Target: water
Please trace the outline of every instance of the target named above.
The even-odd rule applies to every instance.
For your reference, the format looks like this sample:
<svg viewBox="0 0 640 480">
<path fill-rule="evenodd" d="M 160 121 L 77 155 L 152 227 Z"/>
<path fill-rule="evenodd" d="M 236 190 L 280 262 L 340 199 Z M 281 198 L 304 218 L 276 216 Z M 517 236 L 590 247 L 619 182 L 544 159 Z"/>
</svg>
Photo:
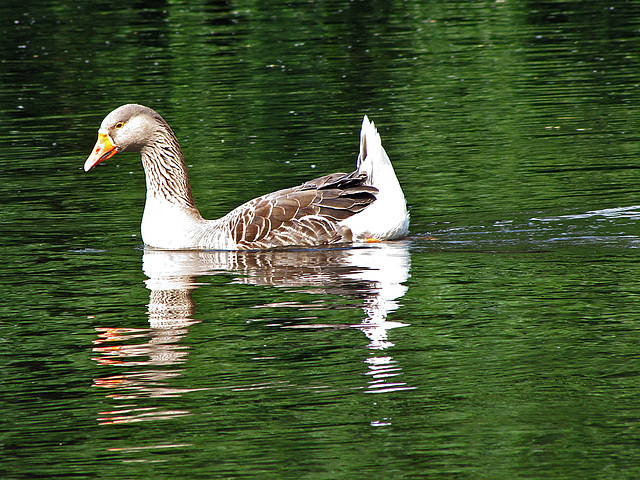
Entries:
<svg viewBox="0 0 640 480">
<path fill-rule="evenodd" d="M 639 275 L 638 172 L 640 9 L 629 2 L 352 2 L 332 1 L 261 5 L 243 2 L 135 3 L 116 9 L 85 3 L 5 2 L 0 9 L 0 165 L 0 225 L 2 253 L 0 320 L 0 478 L 22 478 L 488 478 L 638 478 Z M 189 163 L 195 198 L 204 216 L 212 218 L 255 196 L 355 165 L 361 116 L 367 114 L 377 124 L 412 210 L 411 236 L 407 240 L 365 248 L 271 252 L 146 252 L 139 236 L 145 181 L 136 155 L 118 155 L 88 174 L 81 171 L 103 116 L 119 104 L 136 101 L 156 108 L 173 126 Z"/>
</svg>

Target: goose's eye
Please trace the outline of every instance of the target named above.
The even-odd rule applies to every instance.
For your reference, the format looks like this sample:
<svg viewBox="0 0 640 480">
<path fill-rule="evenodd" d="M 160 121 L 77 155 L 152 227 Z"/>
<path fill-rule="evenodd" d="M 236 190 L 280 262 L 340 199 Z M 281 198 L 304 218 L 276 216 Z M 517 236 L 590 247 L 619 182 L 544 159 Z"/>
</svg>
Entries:
<svg viewBox="0 0 640 480">
<path fill-rule="evenodd" d="M 117 129 L 122 128 L 124 126 L 124 122 L 121 121 L 117 123 L 116 122 L 115 127 Z"/>
</svg>

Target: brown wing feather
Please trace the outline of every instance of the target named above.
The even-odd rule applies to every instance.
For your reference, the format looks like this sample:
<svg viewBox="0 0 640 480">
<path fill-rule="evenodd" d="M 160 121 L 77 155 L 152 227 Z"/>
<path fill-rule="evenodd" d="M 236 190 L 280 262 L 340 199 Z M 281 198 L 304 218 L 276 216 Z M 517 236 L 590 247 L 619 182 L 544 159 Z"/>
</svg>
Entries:
<svg viewBox="0 0 640 480">
<path fill-rule="evenodd" d="M 313 245 L 351 241 L 351 233 L 348 228 L 338 225 L 338 223 L 361 211 L 375 201 L 378 190 L 374 187 L 365 185 L 366 176 L 354 172 L 350 174 L 338 173 L 330 174 L 307 182 L 299 186 L 268 194 L 250 201 L 236 209 L 229 226 L 239 249 L 265 248 L 288 245 Z"/>
</svg>

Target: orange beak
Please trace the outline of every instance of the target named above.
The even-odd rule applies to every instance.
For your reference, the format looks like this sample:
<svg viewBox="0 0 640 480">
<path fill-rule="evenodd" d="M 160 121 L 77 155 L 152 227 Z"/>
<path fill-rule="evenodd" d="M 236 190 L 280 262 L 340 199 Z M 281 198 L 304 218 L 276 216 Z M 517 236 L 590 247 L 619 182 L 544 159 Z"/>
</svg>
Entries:
<svg viewBox="0 0 640 480">
<path fill-rule="evenodd" d="M 117 147 L 114 146 L 108 134 L 106 133 L 99 132 L 97 141 L 90 156 L 89 156 L 84 165 L 84 170 L 87 171 L 104 161 L 118 153 Z"/>
</svg>

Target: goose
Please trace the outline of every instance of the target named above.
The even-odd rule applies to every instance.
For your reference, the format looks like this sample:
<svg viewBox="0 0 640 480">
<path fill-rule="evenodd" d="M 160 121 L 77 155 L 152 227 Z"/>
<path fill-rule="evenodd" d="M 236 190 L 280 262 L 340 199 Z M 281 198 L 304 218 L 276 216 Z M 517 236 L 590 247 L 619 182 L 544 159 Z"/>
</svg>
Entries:
<svg viewBox="0 0 640 480">
<path fill-rule="evenodd" d="M 398 239 L 408 234 L 409 218 L 404 195 L 374 124 L 365 115 L 362 124 L 356 170 L 351 173 L 333 173 L 306 182 L 301 185 L 267 194 L 246 202 L 219 219 L 207 220 L 202 217 L 194 202 L 184 157 L 175 135 L 167 122 L 153 109 L 137 104 L 128 104 L 116 108 L 104 118 L 98 131 L 98 141 L 84 165 L 85 172 L 121 152 L 140 152 L 146 179 L 146 199 L 141 225 L 142 240 L 147 247 L 169 250 L 205 249 L 210 250 L 234 250 L 263 249 L 288 246 L 319 246 L 343 243 L 362 243 Z"/>
</svg>

